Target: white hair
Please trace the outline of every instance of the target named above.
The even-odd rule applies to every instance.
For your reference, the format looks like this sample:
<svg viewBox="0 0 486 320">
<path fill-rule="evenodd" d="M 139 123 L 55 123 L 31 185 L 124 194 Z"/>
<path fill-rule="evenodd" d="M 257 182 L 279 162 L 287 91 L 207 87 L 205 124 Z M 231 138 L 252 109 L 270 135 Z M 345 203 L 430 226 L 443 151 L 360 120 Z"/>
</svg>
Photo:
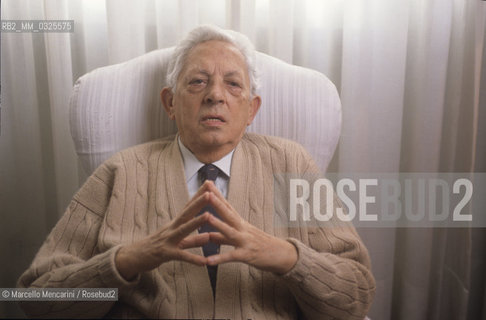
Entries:
<svg viewBox="0 0 486 320">
<path fill-rule="evenodd" d="M 167 75 L 167 85 L 174 90 L 176 89 L 176 83 L 185 63 L 190 50 L 199 44 L 207 41 L 216 40 L 227 42 L 232 44 L 240 51 L 244 58 L 247 66 L 250 83 L 250 91 L 252 96 L 254 96 L 258 88 L 258 73 L 256 69 L 256 58 L 254 46 L 246 36 L 240 33 L 230 30 L 225 30 L 215 26 L 209 25 L 202 25 L 189 32 L 185 39 L 182 40 L 175 48 L 168 66 Z"/>
</svg>

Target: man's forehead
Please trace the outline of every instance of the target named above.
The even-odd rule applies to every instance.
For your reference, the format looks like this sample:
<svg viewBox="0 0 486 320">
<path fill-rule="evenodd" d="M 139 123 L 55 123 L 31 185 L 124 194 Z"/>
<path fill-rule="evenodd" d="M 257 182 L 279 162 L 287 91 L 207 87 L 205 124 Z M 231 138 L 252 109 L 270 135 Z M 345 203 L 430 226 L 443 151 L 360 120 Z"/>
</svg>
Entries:
<svg viewBox="0 0 486 320">
<path fill-rule="evenodd" d="M 198 74 L 207 76 L 211 76 L 213 74 L 213 70 L 209 70 L 196 64 L 189 64 L 187 68 L 186 69 L 186 73 L 190 75 L 193 74 Z M 237 69 L 232 69 L 224 70 L 224 72 L 223 76 L 228 77 L 243 77 L 244 75 L 244 70 L 241 70 L 241 68 Z"/>
<path fill-rule="evenodd" d="M 244 57 L 240 51 L 231 43 L 217 40 L 211 40 L 199 44 L 190 50 L 184 64 L 183 70 L 187 72 L 212 73 L 211 69 L 216 62 L 220 66 L 225 66 L 225 74 L 232 75 L 238 74 L 243 75 L 248 72 Z"/>
<path fill-rule="evenodd" d="M 190 49 L 188 57 L 194 54 L 199 54 L 207 52 L 216 52 L 221 53 L 232 54 L 236 55 L 240 57 L 240 59 L 244 60 L 244 56 L 237 47 L 233 44 L 229 42 L 221 40 L 209 40 L 200 43 Z"/>
</svg>

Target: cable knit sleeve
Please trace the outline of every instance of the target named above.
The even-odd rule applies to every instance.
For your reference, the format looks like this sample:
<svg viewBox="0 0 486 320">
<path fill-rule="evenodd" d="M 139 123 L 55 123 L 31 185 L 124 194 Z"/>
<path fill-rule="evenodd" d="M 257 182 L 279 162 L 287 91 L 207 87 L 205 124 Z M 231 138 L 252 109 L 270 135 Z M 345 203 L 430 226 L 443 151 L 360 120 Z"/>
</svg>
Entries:
<svg viewBox="0 0 486 320">
<path fill-rule="evenodd" d="M 300 308 L 306 319 L 353 319 L 360 320 L 364 319 L 373 299 L 375 291 L 375 281 L 371 271 L 371 267 L 368 252 L 352 224 L 345 222 L 332 220 L 327 224 L 318 226 L 311 225 L 307 227 L 307 244 L 295 238 L 286 239 L 297 248 L 299 258 L 296 264 L 287 274 L 283 275 L 285 282 L 293 294 Z M 312 176 L 315 180 L 319 175 L 317 167 L 309 154 L 301 147 L 299 166 L 306 177 Z M 341 202 L 334 194 L 333 208 L 342 207 Z M 321 195 L 321 199 L 325 199 L 325 195 Z M 326 208 L 325 204 L 320 208 Z"/>
<path fill-rule="evenodd" d="M 103 165 L 92 175 L 74 197 L 63 216 L 51 232 L 37 254 L 28 270 L 23 273 L 18 282 L 18 287 L 23 288 L 123 288 L 133 285 L 136 281 L 128 282 L 123 279 L 116 269 L 114 259 L 119 246 L 113 247 L 103 252 L 98 249 L 98 236 L 105 212 L 110 200 L 113 178 L 113 174 L 108 165 Z M 21 307 L 29 317 L 55 318 L 102 317 L 109 311 L 114 302 L 110 301 L 83 302 L 67 301 L 43 301 L 41 302 L 22 302 Z"/>
<path fill-rule="evenodd" d="M 293 269 L 283 276 L 307 319 L 357 319 L 362 320 L 371 304 L 375 289 L 375 282 L 370 270 L 369 260 L 366 248 L 361 243 L 352 229 L 343 228 L 339 230 L 326 230 L 320 229 L 318 233 L 309 235 L 310 240 L 317 246 L 318 242 L 332 242 L 333 249 L 320 251 L 320 247 L 314 248 L 305 245 L 300 241 L 292 238 L 288 240 L 295 245 L 298 251 L 299 258 Z"/>
</svg>

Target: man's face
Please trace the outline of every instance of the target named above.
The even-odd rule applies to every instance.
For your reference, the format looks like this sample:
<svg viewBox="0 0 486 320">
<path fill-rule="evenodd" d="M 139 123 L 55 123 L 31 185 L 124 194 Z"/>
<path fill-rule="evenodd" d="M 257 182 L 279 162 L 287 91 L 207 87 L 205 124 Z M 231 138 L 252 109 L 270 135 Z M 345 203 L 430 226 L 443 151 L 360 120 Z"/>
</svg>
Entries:
<svg viewBox="0 0 486 320">
<path fill-rule="evenodd" d="M 237 145 L 244 133 L 247 125 L 251 123 L 260 105 L 260 97 L 256 96 L 251 98 L 249 78 L 247 68 L 243 55 L 231 44 L 226 42 L 213 40 L 202 43 L 191 49 L 177 81 L 175 93 L 166 88 L 162 91 L 162 100 L 170 118 L 175 119 L 182 142 L 197 156 L 201 153 L 214 152 L 222 156 L 229 152 Z"/>
</svg>

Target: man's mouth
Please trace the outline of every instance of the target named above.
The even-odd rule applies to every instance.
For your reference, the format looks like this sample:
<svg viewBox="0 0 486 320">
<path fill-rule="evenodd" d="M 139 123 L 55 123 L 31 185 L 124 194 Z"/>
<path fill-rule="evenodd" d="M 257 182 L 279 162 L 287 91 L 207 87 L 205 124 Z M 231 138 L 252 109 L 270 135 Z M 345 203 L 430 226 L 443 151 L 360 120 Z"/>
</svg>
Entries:
<svg viewBox="0 0 486 320">
<path fill-rule="evenodd" d="M 202 118 L 202 122 L 205 123 L 209 124 L 214 123 L 214 124 L 218 123 L 222 123 L 226 122 L 224 118 L 220 116 L 214 115 L 207 115 L 209 116 L 205 116 Z"/>
</svg>

